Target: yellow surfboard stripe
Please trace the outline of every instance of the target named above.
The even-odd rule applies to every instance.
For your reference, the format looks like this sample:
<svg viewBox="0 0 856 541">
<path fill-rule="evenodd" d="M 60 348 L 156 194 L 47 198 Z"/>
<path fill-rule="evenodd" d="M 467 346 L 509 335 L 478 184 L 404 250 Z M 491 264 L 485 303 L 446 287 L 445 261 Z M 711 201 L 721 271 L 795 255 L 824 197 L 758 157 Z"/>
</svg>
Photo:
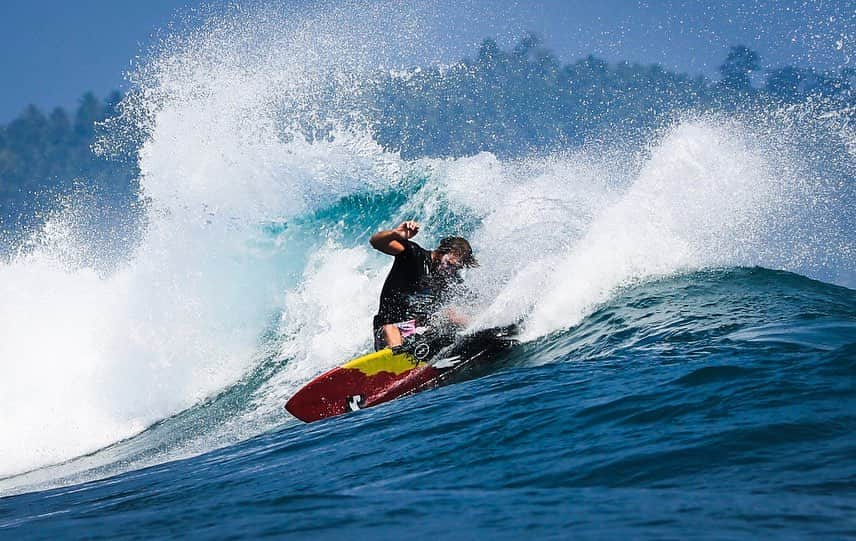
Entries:
<svg viewBox="0 0 856 541">
<path fill-rule="evenodd" d="M 396 375 L 399 375 L 414 368 L 420 363 L 411 355 L 407 353 L 394 354 L 391 349 L 387 348 L 368 354 L 354 359 L 343 365 L 342 368 L 359 370 L 368 376 L 372 376 L 381 372 L 390 372 Z"/>
</svg>

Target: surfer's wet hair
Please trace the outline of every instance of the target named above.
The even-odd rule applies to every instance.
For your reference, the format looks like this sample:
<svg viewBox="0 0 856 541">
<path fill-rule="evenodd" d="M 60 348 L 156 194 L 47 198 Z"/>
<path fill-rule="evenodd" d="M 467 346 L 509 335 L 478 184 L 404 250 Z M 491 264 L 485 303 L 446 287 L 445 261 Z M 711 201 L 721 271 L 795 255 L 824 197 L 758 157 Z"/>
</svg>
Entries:
<svg viewBox="0 0 856 541">
<path fill-rule="evenodd" d="M 465 267 L 477 267 L 479 265 L 476 259 L 473 255 L 472 249 L 468 241 L 461 237 L 444 237 L 440 242 L 436 250 L 440 255 L 451 253 L 457 255 Z"/>
</svg>

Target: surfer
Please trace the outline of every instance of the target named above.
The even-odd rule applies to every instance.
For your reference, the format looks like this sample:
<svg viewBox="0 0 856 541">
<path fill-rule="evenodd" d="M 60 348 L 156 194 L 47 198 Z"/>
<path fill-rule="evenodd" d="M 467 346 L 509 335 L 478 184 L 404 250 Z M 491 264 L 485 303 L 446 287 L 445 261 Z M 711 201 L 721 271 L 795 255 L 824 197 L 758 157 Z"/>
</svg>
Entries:
<svg viewBox="0 0 856 541">
<path fill-rule="evenodd" d="M 402 345 L 404 338 L 416 334 L 430 319 L 439 315 L 453 325 L 466 325 L 466 318 L 453 308 L 440 309 L 454 285 L 463 282 L 458 272 L 464 267 L 474 267 L 478 265 L 468 241 L 461 237 L 444 237 L 432 252 L 409 240 L 420 231 L 420 225 L 414 221 L 405 221 L 393 229 L 380 231 L 371 236 L 370 243 L 376 249 L 396 258 L 382 288 L 378 313 L 373 318 L 375 350 Z"/>
</svg>

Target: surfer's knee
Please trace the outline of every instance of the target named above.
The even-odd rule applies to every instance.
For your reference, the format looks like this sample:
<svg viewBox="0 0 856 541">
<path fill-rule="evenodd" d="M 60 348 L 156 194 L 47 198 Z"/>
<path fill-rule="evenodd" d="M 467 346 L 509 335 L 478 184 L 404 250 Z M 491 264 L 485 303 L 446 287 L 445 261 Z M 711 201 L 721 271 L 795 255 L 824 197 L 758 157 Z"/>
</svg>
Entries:
<svg viewBox="0 0 856 541">
<path fill-rule="evenodd" d="M 401 331 L 396 324 L 387 324 L 382 326 L 381 331 L 384 342 L 387 347 L 396 347 L 401 345 L 403 341 Z"/>
</svg>

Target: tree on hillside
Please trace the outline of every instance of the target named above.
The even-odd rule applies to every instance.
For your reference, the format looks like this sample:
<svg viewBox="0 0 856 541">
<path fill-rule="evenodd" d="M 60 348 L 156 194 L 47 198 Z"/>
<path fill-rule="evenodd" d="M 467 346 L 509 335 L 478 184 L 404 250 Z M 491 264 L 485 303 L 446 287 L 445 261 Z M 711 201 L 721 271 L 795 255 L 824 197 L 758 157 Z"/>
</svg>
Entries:
<svg viewBox="0 0 856 541">
<path fill-rule="evenodd" d="M 751 90 L 750 74 L 761 69 L 760 56 L 755 52 L 744 46 L 743 45 L 731 47 L 725 61 L 719 68 L 720 73 L 722 78 L 720 83 L 724 86 L 734 90 Z"/>
<path fill-rule="evenodd" d="M 104 116 L 104 105 L 96 98 L 92 92 L 87 92 L 81 99 L 75 118 L 74 128 L 77 135 L 82 138 L 90 139 L 94 134 L 95 126 L 95 122 L 103 120 Z"/>
<path fill-rule="evenodd" d="M 780 99 L 795 102 L 805 99 L 810 95 L 833 97 L 845 97 L 849 94 L 851 87 L 847 70 L 842 70 L 840 74 L 828 73 L 822 73 L 812 69 L 800 68 L 788 66 L 771 70 L 767 74 L 765 89 L 770 96 Z"/>
<path fill-rule="evenodd" d="M 120 98 L 119 93 L 112 93 L 106 104 L 89 92 L 82 97 L 73 117 L 63 108 L 55 108 L 47 117 L 34 105 L 29 106 L 6 126 L 0 126 L 0 234 L 0 255 L 7 251 L 18 236 L 39 226 L 49 212 L 56 207 L 62 196 L 76 190 L 82 190 L 94 195 L 103 210 L 114 207 L 128 208 L 136 198 L 135 164 L 105 160 L 93 154 L 91 148 L 96 132 L 96 124 L 113 112 Z"/>
</svg>

